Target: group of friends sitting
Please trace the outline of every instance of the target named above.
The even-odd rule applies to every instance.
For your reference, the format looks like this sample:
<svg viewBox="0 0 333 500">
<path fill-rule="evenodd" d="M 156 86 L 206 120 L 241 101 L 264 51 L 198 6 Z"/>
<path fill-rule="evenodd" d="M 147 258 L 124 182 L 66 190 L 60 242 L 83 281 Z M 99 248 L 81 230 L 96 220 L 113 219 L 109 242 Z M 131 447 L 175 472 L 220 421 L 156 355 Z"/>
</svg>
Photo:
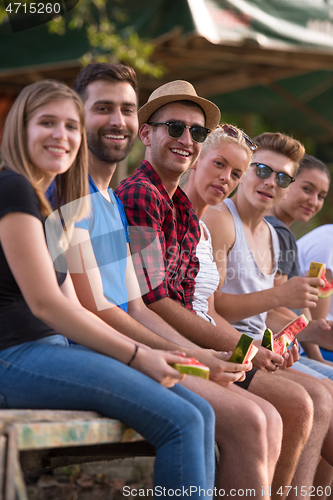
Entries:
<svg viewBox="0 0 333 500">
<path fill-rule="evenodd" d="M 138 110 L 138 85 L 134 69 L 118 64 L 92 63 L 80 71 L 72 89 L 54 80 L 39 81 L 22 89 L 4 125 L 1 150 L 0 201 L 0 401 L 3 408 L 93 410 L 128 424 L 156 447 L 153 495 L 201 498 L 223 497 L 289 499 L 329 498 L 333 474 L 333 369 L 319 348 L 333 349 L 332 323 L 327 318 L 329 302 L 317 297 L 323 279 L 304 276 L 311 245 L 323 252 L 323 235 L 310 237 L 299 266 L 296 241 L 289 228 L 294 220 L 306 222 L 321 210 L 330 185 L 330 172 L 322 162 L 308 155 L 300 142 L 282 133 L 264 133 L 253 139 L 234 126 L 220 123 L 220 111 L 215 104 L 197 95 L 193 86 L 187 81 L 173 81 L 158 87 Z M 260 345 L 266 326 L 276 333 L 303 311 L 310 323 L 297 336 L 305 351 L 300 355 L 297 339 L 282 356 Z M 121 182 L 114 193 L 109 186 L 118 162 L 126 159 L 138 135 L 145 148 L 144 160 L 131 176 Z M 242 364 L 227 361 L 243 332 L 252 337 L 258 350 L 252 361 Z M 180 373 L 172 365 L 186 362 L 191 357 L 210 368 L 210 380 Z M 218 487 L 214 492 L 216 442 L 219 452 Z"/>
</svg>

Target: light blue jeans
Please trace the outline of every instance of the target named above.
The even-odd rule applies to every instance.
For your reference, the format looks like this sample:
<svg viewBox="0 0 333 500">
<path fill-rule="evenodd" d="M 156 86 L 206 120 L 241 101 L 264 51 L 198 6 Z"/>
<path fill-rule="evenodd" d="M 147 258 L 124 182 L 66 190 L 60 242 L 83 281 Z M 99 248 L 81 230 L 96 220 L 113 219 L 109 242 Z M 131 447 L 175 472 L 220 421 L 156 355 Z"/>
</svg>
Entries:
<svg viewBox="0 0 333 500">
<path fill-rule="evenodd" d="M 118 419 L 135 429 L 156 448 L 156 455 L 154 481 L 155 492 L 165 491 L 165 497 L 172 496 L 187 497 L 186 490 L 191 499 L 211 498 L 209 493 L 206 497 L 199 489 L 207 490 L 213 488 L 214 478 L 214 438 L 215 418 L 212 408 L 205 400 L 178 384 L 173 389 L 167 389 L 143 374 L 114 359 L 79 346 L 68 347 L 67 341 L 60 334 L 37 341 L 26 343 L 0 351 L 0 403 L 3 408 L 59 409 L 96 411 L 108 417 Z"/>
<path fill-rule="evenodd" d="M 319 377 L 317 375 L 317 378 L 329 378 L 329 379 L 333 380 L 333 366 L 324 363 L 310 358 L 304 354 L 303 353 L 300 357 L 299 362 L 302 366 L 315 371 L 316 372 L 321 376 Z"/>
</svg>

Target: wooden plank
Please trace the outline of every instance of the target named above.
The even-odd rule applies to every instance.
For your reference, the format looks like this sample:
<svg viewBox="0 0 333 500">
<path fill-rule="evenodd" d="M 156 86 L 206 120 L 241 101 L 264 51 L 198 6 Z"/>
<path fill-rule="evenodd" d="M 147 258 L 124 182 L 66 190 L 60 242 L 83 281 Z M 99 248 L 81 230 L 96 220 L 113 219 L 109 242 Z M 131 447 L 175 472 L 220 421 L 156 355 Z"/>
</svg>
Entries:
<svg viewBox="0 0 333 500">
<path fill-rule="evenodd" d="M 302 114 L 308 117 L 329 133 L 333 138 L 333 126 L 331 122 L 326 119 L 295 96 L 285 89 L 280 85 L 276 83 L 271 83 L 269 86 L 278 94 L 282 97 L 288 102 L 295 108 L 299 110 Z"/>
<path fill-rule="evenodd" d="M 30 409 L 18 410 L 7 409 L 5 410 L 0 410 L 0 422 L 10 423 L 15 420 L 17 422 L 21 422 L 27 421 L 31 422 L 38 421 L 64 421 L 80 419 L 85 420 L 90 420 L 103 417 L 99 413 L 91 411 L 82 411 L 60 410 L 34 410 Z"/>
<path fill-rule="evenodd" d="M 7 426 L 6 432 L 7 436 L 0 436 L 0 487 L 1 489 L 1 447 L 3 452 L 2 456 L 6 457 L 4 466 L 5 470 L 4 479 L 5 486 L 4 495 L 0 496 L 0 500 L 28 500 L 21 464 L 24 470 L 52 468 L 71 464 L 75 464 L 133 456 L 155 456 L 155 449 L 136 432 L 117 420 L 103 417 L 96 412 L 70 411 L 60 410 L 56 411 L 44 410 L 0 410 L 0 422 L 2 427 Z"/>
<path fill-rule="evenodd" d="M 17 440 L 19 450 L 28 450 L 58 447 L 90 445 L 101 443 L 125 442 L 143 439 L 140 435 L 133 430 L 128 428 L 124 424 L 117 420 L 100 418 L 93 420 L 77 420 L 58 422 L 32 422 L 12 423 L 17 431 Z"/>
<path fill-rule="evenodd" d="M 185 62 L 196 57 L 199 67 L 202 61 L 212 60 L 237 61 L 239 65 L 248 64 L 258 64 L 272 66 L 272 67 L 285 66 L 291 68 L 305 69 L 309 70 L 332 69 L 333 65 L 333 56 L 331 52 L 322 52 L 314 50 L 293 50 L 288 48 L 281 50 L 276 50 L 267 48 L 263 48 L 250 43 L 246 43 L 238 46 L 225 44 L 212 44 L 208 41 L 205 46 L 197 47 L 193 41 L 189 41 L 186 46 L 176 44 L 170 47 L 170 44 L 160 45 L 156 48 L 153 54 L 153 59 L 158 60 L 164 63 L 164 57 L 175 56 L 178 60 L 183 58 Z"/>
<path fill-rule="evenodd" d="M 17 500 L 28 500 L 28 497 L 26 488 L 22 471 L 19 461 L 19 460 L 16 461 L 15 476 L 15 488 Z"/>
<path fill-rule="evenodd" d="M 146 441 L 138 441 L 131 443 L 118 443 L 66 448 L 59 448 L 47 450 L 42 450 L 24 451 L 20 453 L 20 460 L 23 471 L 33 470 L 38 471 L 64 466 L 105 460 L 110 461 L 117 459 L 138 456 L 155 456 L 155 449 L 151 444 Z"/>
<path fill-rule="evenodd" d="M 4 500 L 15 500 L 15 478 L 16 468 L 18 457 L 17 440 L 16 433 L 16 429 L 12 427 L 7 427 L 7 451 L 6 464 L 5 485 L 5 489 Z"/>
<path fill-rule="evenodd" d="M 7 448 L 7 439 L 5 435 L 1 435 L 0 438 L 0 500 L 3 500 L 4 494 L 4 488 L 5 480 L 4 482 L 5 474 L 6 450 Z"/>
</svg>

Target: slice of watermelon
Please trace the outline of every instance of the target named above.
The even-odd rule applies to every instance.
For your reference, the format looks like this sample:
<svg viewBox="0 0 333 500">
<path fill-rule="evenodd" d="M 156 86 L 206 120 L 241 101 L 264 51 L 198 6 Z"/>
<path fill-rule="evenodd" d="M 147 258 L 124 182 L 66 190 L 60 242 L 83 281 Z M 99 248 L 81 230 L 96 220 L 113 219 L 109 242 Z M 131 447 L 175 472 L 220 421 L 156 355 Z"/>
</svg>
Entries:
<svg viewBox="0 0 333 500">
<path fill-rule="evenodd" d="M 210 371 L 209 367 L 206 366 L 197 361 L 195 358 L 187 358 L 187 361 L 184 360 L 184 363 L 175 363 L 170 365 L 181 373 L 186 374 L 198 376 L 208 380 L 209 378 Z"/>
<path fill-rule="evenodd" d="M 277 334 L 273 337 L 275 341 L 279 339 L 282 335 L 285 337 L 286 342 L 288 342 L 288 344 L 292 343 L 296 336 L 301 330 L 307 326 L 309 322 L 305 315 L 303 314 L 299 316 L 299 317 L 292 321 L 284 328 Z"/>
<path fill-rule="evenodd" d="M 309 277 L 318 277 L 325 280 L 326 269 L 326 265 L 324 264 L 311 261 L 309 271 Z"/>
<path fill-rule="evenodd" d="M 266 348 L 273 351 L 273 332 L 268 328 L 266 328 L 266 329 L 263 336 L 261 345 Z"/>
<path fill-rule="evenodd" d="M 333 280 L 330 282 L 327 281 L 326 276 L 326 265 L 321 263 L 313 262 L 310 263 L 309 273 L 309 277 L 318 277 L 322 279 L 325 283 L 324 287 L 318 287 L 319 292 L 318 296 L 321 298 L 326 298 L 332 295 L 333 293 Z"/>
<path fill-rule="evenodd" d="M 278 354 L 282 355 L 286 352 L 288 343 L 287 343 L 285 335 L 281 335 L 276 341 L 275 339 L 273 340 L 274 352 Z"/>
<path fill-rule="evenodd" d="M 242 334 L 236 347 L 228 361 L 231 362 L 238 363 L 242 364 L 252 360 L 255 355 L 259 349 L 253 345 L 253 338 L 245 334 Z"/>
<path fill-rule="evenodd" d="M 289 344 L 286 339 L 285 335 L 283 335 L 277 340 L 276 341 L 273 337 L 273 332 L 268 328 L 266 328 L 266 329 L 263 336 L 262 342 L 262 346 L 278 354 L 282 355 L 286 350 L 287 345 L 289 345 Z"/>
</svg>

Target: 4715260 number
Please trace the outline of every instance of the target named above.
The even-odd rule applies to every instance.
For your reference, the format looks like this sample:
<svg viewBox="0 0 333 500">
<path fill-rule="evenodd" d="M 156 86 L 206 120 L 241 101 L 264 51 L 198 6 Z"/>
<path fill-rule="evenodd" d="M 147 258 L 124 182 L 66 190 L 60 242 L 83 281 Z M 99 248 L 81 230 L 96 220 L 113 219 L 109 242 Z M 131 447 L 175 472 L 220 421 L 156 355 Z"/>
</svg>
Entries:
<svg viewBox="0 0 333 500">
<path fill-rule="evenodd" d="M 26 13 L 33 14 L 37 13 L 38 14 L 60 14 L 61 8 L 61 3 L 44 3 L 38 2 L 20 3 L 16 2 L 14 3 L 9 3 L 6 8 L 7 14 L 22 14 Z"/>
<path fill-rule="evenodd" d="M 283 496 L 286 492 L 287 488 L 287 492 L 286 497 L 293 489 L 293 493 L 298 497 L 307 497 L 305 496 L 314 497 L 321 497 L 321 496 L 325 498 L 331 495 L 331 487 L 329 486 L 324 487 L 320 486 L 317 487 L 313 486 L 303 486 L 299 487 L 295 486 L 294 487 L 290 486 L 284 486 L 283 488 L 281 485 L 276 494 Z"/>
</svg>

